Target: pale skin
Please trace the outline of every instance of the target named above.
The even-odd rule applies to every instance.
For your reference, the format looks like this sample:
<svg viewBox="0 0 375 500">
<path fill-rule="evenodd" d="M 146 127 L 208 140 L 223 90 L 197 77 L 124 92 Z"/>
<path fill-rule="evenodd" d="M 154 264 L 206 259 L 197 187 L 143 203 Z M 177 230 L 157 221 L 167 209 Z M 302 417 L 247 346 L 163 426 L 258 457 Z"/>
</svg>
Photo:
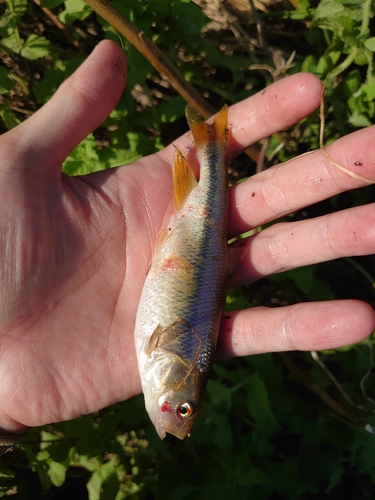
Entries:
<svg viewBox="0 0 375 500">
<path fill-rule="evenodd" d="M 45 106 L 21 125 L 0 137 L 0 353 L 0 429 L 20 433 L 28 427 L 74 418 L 136 395 L 141 391 L 134 350 L 133 331 L 138 301 L 157 235 L 172 213 L 171 163 L 174 151 L 173 144 L 161 152 L 127 166 L 74 179 L 61 175 L 61 164 L 72 149 L 104 120 L 115 106 L 125 86 L 126 63 L 122 50 L 114 43 L 107 41 L 101 43 L 71 78 L 65 82 Z M 358 342 L 370 334 L 375 327 L 375 314 L 370 306 L 358 300 L 298 304 L 272 310 L 262 307 L 236 312 L 224 320 L 219 345 L 220 355 L 237 356 L 274 351 L 327 349 Z M 370 254 L 375 251 L 375 209 L 368 205 L 311 220 L 275 225 L 248 240 L 245 254 L 232 278 L 232 285 L 246 284 L 273 273 L 340 257 Z M 334 167 L 319 150 L 253 177 L 230 191 L 230 237 L 341 192 L 365 185 Z M 232 157 L 251 144 L 300 120 L 319 106 L 321 83 L 313 74 L 298 74 L 280 81 L 258 94 L 229 108 L 229 123 L 232 134 L 229 146 Z M 335 161 L 367 178 L 375 179 L 375 126 L 340 139 L 326 150 Z M 191 135 L 187 134 L 175 142 L 183 152 L 192 147 Z"/>
</svg>

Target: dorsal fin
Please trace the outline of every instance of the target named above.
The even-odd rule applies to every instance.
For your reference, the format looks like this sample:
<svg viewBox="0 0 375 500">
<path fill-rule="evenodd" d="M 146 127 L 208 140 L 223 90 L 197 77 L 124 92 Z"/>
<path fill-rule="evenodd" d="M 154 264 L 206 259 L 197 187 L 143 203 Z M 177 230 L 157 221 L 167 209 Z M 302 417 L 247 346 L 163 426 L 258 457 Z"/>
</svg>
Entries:
<svg viewBox="0 0 375 500">
<path fill-rule="evenodd" d="M 173 162 L 173 166 L 172 170 L 173 174 L 173 189 L 174 205 L 176 213 L 181 208 L 192 189 L 197 186 L 197 182 L 193 172 L 178 147 L 176 147 Z"/>
</svg>

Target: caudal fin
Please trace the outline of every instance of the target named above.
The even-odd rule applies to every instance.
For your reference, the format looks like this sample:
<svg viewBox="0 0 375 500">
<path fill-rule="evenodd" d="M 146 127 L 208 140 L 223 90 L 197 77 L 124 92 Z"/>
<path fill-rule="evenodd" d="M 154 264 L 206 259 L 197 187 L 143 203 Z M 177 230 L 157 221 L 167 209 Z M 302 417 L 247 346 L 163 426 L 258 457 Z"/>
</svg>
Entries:
<svg viewBox="0 0 375 500">
<path fill-rule="evenodd" d="M 212 141 L 224 144 L 227 147 L 228 133 L 227 122 L 228 108 L 226 104 L 215 116 L 212 124 L 206 124 L 201 116 L 191 105 L 187 105 L 185 112 L 188 124 L 192 132 L 197 152 L 205 145 Z"/>
<path fill-rule="evenodd" d="M 228 107 L 225 105 L 215 116 L 212 124 L 205 123 L 199 113 L 191 106 L 186 105 L 186 117 L 194 138 L 195 145 L 198 152 L 203 147 L 209 143 L 214 141 L 223 145 L 226 155 L 228 135 L 227 121 Z M 190 192 L 197 186 L 197 182 L 193 172 L 179 149 L 176 147 L 173 163 L 173 191 L 175 211 L 178 211 L 183 205 Z"/>
</svg>

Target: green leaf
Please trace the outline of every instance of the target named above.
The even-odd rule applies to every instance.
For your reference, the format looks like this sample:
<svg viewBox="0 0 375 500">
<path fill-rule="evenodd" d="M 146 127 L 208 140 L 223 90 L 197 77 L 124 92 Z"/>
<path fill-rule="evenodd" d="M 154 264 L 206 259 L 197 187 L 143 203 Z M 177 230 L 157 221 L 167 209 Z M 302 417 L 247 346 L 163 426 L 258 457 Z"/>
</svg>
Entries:
<svg viewBox="0 0 375 500">
<path fill-rule="evenodd" d="M 0 481 L 8 480 L 10 479 L 14 479 L 15 475 L 14 471 L 6 467 L 2 461 L 0 461 Z"/>
<path fill-rule="evenodd" d="M 360 91 L 363 92 L 365 95 L 365 99 L 367 102 L 371 102 L 375 100 L 375 82 L 373 83 L 366 83 L 362 85 L 361 84 Z"/>
<path fill-rule="evenodd" d="M 14 32 L 7 37 L 2 39 L 1 43 L 10 49 L 18 54 L 22 50 L 23 44 L 23 39 L 15 32 Z"/>
<path fill-rule="evenodd" d="M 18 27 L 17 26 L 17 18 L 13 13 L 7 12 L 0 17 L 0 36 L 2 37 L 6 37 L 11 36 L 14 32 L 14 28 Z"/>
<path fill-rule="evenodd" d="M 103 488 L 103 484 L 106 482 L 116 478 L 116 469 L 119 463 L 119 459 L 115 456 L 110 459 L 107 463 L 101 465 L 99 469 L 93 472 L 93 473 L 87 484 L 87 488 L 89 495 L 89 500 L 101 500 L 101 492 Z"/>
<path fill-rule="evenodd" d="M 48 68 L 45 73 L 44 79 L 40 81 L 36 86 L 35 84 L 33 91 L 38 101 L 42 103 L 46 103 L 52 96 L 63 81 L 63 73 L 60 69 L 54 68 Z"/>
<path fill-rule="evenodd" d="M 106 167 L 100 162 L 98 154 L 96 142 L 94 137 L 91 133 L 86 139 L 79 144 L 67 158 L 63 165 L 63 172 L 69 175 L 84 175 L 88 173 L 102 170 Z"/>
<path fill-rule="evenodd" d="M 354 126 L 360 128 L 371 126 L 371 122 L 368 117 L 356 111 L 349 117 L 349 123 L 350 123 Z"/>
<path fill-rule="evenodd" d="M 364 46 L 369 50 L 372 52 L 375 52 L 375 37 L 370 37 L 364 41 Z"/>
<path fill-rule="evenodd" d="M 176 25 L 181 26 L 181 30 L 188 35 L 194 35 L 196 36 L 200 34 L 203 27 L 207 22 L 206 18 L 199 7 L 191 3 L 187 3 L 179 1 L 176 1 L 173 5 L 173 13 Z"/>
<path fill-rule="evenodd" d="M 34 34 L 31 34 L 25 42 L 21 51 L 21 55 L 26 58 L 30 60 L 35 60 L 43 57 L 50 52 L 51 48 L 50 43 L 45 37 Z"/>
<path fill-rule="evenodd" d="M 270 407 L 269 402 L 267 389 L 264 383 L 256 373 L 249 376 L 244 387 L 247 392 L 247 405 L 256 423 L 258 428 L 269 434 L 276 432 L 279 428 L 279 424 L 278 424 L 274 414 Z"/>
<path fill-rule="evenodd" d="M 238 288 L 230 290 L 226 298 L 226 303 L 225 310 L 229 312 L 231 311 L 249 308 L 250 304 L 248 298 L 245 296 L 243 288 L 239 287 Z"/>
<path fill-rule="evenodd" d="M 231 404 L 231 390 L 227 388 L 224 384 L 218 381 L 214 380 L 209 380 L 207 387 L 207 393 L 210 395 L 210 399 L 212 403 L 213 407 L 217 407 L 221 412 L 223 408 L 227 412 L 229 411 Z"/>
<path fill-rule="evenodd" d="M 41 0 L 40 2 L 41 6 L 46 8 L 53 9 L 59 6 L 64 3 L 64 0 Z"/>
<path fill-rule="evenodd" d="M 0 94 L 6 94 L 15 87 L 15 82 L 10 79 L 11 72 L 0 66 Z"/>
<path fill-rule="evenodd" d="M 353 93 L 357 91 L 361 84 L 361 75 L 357 68 L 356 69 L 352 71 L 346 76 L 345 80 L 342 85 L 347 97 L 351 96 Z"/>
<path fill-rule="evenodd" d="M 364 1 L 357 2 L 353 2 L 352 7 L 351 7 L 349 2 L 341 2 L 337 0 L 321 0 L 315 11 L 313 18 L 315 20 L 320 19 L 324 20 L 331 19 L 336 19 L 341 16 L 358 21 L 362 20 L 362 12 L 361 5 Z"/>
<path fill-rule="evenodd" d="M 47 473 L 53 485 L 59 487 L 65 482 L 67 468 L 61 463 L 56 462 L 50 459 L 49 463 L 49 467 Z"/>
<path fill-rule="evenodd" d="M 16 116 L 7 103 L 3 103 L 5 104 L 0 104 L 0 117 L 3 121 L 5 125 L 5 127 L 9 130 L 14 127 L 18 125 L 20 121 Z"/>
<path fill-rule="evenodd" d="M 186 103 L 182 97 L 178 96 L 170 100 L 171 101 L 164 102 L 160 105 L 158 109 L 160 118 L 163 123 L 167 123 L 174 122 L 178 118 L 184 116 L 184 112 Z"/>
<path fill-rule="evenodd" d="M 26 0 L 5 0 L 5 2 L 12 13 L 18 16 L 19 19 L 27 10 L 28 1 Z"/>
<path fill-rule="evenodd" d="M 288 275 L 304 293 L 308 296 L 310 291 L 314 285 L 315 275 L 316 270 L 315 266 L 306 266 L 304 267 L 295 269 L 288 271 Z"/>
<path fill-rule="evenodd" d="M 331 70 L 332 70 L 333 66 L 332 60 L 329 55 L 323 55 L 319 60 L 316 67 L 316 74 L 322 77 L 326 77 Z"/>
<path fill-rule="evenodd" d="M 59 20 L 65 24 L 71 24 L 77 20 L 83 20 L 91 14 L 92 12 L 91 8 L 82 0 L 67 0 L 64 2 L 65 6 L 65 10 L 59 14 Z"/>
<path fill-rule="evenodd" d="M 337 462 L 332 462 L 332 467 L 329 476 L 329 482 L 327 488 L 327 492 L 339 485 L 343 474 L 345 473 L 345 469 L 342 463 L 335 461 Z"/>
<path fill-rule="evenodd" d="M 101 162 L 105 165 L 105 168 L 110 168 L 124 165 L 129 164 L 135 161 L 141 157 L 141 155 L 134 151 L 126 149 L 119 149 L 111 147 L 103 147 L 98 153 L 99 158 Z"/>
<path fill-rule="evenodd" d="M 215 453 L 215 458 L 221 465 L 230 479 L 239 485 L 247 487 L 251 485 L 267 484 L 269 479 L 265 473 L 259 468 L 252 466 L 250 457 L 247 453 L 241 452 L 236 453 L 234 463 L 232 456 L 224 452 L 219 451 Z"/>
</svg>

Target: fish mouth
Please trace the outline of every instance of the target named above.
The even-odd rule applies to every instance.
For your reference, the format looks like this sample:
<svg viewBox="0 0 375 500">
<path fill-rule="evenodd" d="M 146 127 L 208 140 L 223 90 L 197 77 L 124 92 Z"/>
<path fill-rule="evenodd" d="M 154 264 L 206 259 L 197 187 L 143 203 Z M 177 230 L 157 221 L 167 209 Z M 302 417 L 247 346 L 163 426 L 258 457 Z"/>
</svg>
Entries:
<svg viewBox="0 0 375 500">
<path fill-rule="evenodd" d="M 157 428 L 157 431 L 160 438 L 163 439 L 166 437 L 166 434 L 170 434 L 176 437 L 181 440 L 182 440 L 187 437 L 190 437 L 190 428 L 187 432 L 183 429 L 169 428 L 163 426 L 162 428 Z"/>
<path fill-rule="evenodd" d="M 190 432 L 195 420 L 195 418 L 189 421 L 185 422 L 178 422 L 178 425 L 173 424 L 175 423 L 158 422 L 155 425 L 156 430 L 160 438 L 163 439 L 165 438 L 167 433 L 172 435 L 176 437 L 181 440 L 185 439 L 186 437 L 190 437 Z"/>
</svg>

